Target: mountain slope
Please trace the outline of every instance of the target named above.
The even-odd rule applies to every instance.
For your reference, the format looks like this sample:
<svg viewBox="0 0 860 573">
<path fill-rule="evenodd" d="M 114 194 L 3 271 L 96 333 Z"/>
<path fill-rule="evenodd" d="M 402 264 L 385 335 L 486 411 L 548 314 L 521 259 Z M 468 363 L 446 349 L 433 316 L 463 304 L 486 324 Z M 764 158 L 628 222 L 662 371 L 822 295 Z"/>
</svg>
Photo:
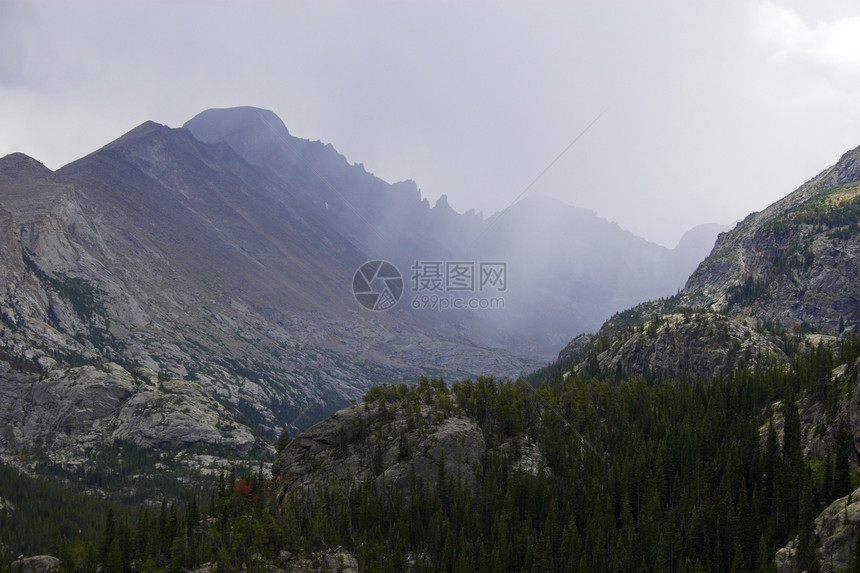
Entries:
<svg viewBox="0 0 860 573">
<path fill-rule="evenodd" d="M 860 147 L 844 154 L 837 163 L 764 211 L 750 215 L 731 232 L 720 236 L 710 256 L 702 262 L 687 282 L 684 292 L 691 304 L 742 312 L 792 328 L 795 324 L 806 325 L 809 329 L 837 332 L 841 319 L 843 328 L 860 329 L 860 286 L 855 279 L 860 273 L 860 200 Z"/>
<path fill-rule="evenodd" d="M 554 353 L 572 334 L 595 329 L 612 312 L 646 299 L 675 293 L 703 255 L 701 239 L 691 238 L 673 251 L 654 245 L 587 211 L 541 196 L 528 197 L 486 220 L 472 212 L 461 215 L 450 209 L 444 194 L 433 208 L 411 181 L 390 185 L 367 173 L 361 165 L 351 165 L 329 145 L 293 137 L 278 117 L 266 110 L 246 107 L 206 110 L 184 125 L 201 141 L 226 143 L 250 163 L 277 174 L 331 218 L 330 224 L 372 258 L 383 258 L 396 264 L 405 276 L 415 261 L 504 261 L 510 270 L 509 285 L 504 293 L 505 307 L 477 317 L 449 310 L 454 328 L 491 343 L 538 354 Z M 718 228 L 701 230 L 707 250 L 713 244 Z M 499 331 L 507 334 L 493 338 Z"/>
<path fill-rule="evenodd" d="M 29 355 L 50 355 L 62 363 L 119 360 L 127 364 L 141 364 L 165 375 L 196 378 L 210 392 L 270 431 L 344 402 L 375 380 L 410 378 L 421 372 L 419 363 L 401 361 L 419 348 L 427 357 L 442 351 L 448 360 L 437 370 L 465 374 L 472 365 L 513 374 L 527 367 L 528 362 L 445 335 L 431 339 L 422 324 L 400 324 L 397 316 L 359 316 L 348 289 L 352 273 L 367 257 L 323 220 L 300 194 L 285 200 L 283 182 L 249 165 L 226 145 L 200 143 L 187 131 L 147 123 L 85 158 L 33 182 L 29 175 L 10 178 L 3 187 L 2 200 L 6 225 L 3 314 L 10 325 L 6 347 L 30 346 Z"/>
<path fill-rule="evenodd" d="M 491 219 L 453 211 L 443 195 L 432 208 L 412 181 L 390 185 L 339 155 L 332 146 L 293 137 L 276 115 L 254 108 L 205 111 L 177 130 L 148 121 L 97 151 L 54 172 L 20 153 L 0 159 L 0 360 L 61 388 L 65 369 L 117 363 L 115 386 L 142 367 L 165 379 L 191 381 L 238 420 L 274 437 L 285 424 L 296 430 L 347 404 L 375 383 L 411 381 L 422 374 L 458 378 L 482 374 L 516 377 L 541 365 L 569 336 L 597 325 L 611 312 L 648 297 L 673 293 L 694 263 L 688 250 L 671 251 L 645 241 L 590 213 L 543 197 L 530 197 Z M 415 263 L 504 263 L 509 273 L 504 286 L 453 293 L 416 291 Z M 366 312 L 352 296 L 353 275 L 362 263 L 377 259 L 392 261 L 402 273 L 405 293 L 398 305 L 385 312 Z M 500 303 L 491 310 L 422 308 L 423 296 L 442 297 Z M 36 416 L 33 398 L 9 378 L 0 379 L 11 401 Z M 27 449 L 46 437 L 32 432 L 0 441 L 6 451 Z M 5 420 L 16 429 L 22 422 L 13 416 Z"/>
<path fill-rule="evenodd" d="M 697 267 L 678 296 L 646 302 L 610 317 L 595 336 L 575 338 L 559 355 L 558 361 L 569 365 L 587 360 L 614 368 L 620 365 L 624 374 L 633 375 L 660 363 L 665 350 L 655 337 L 666 315 L 691 312 L 707 323 L 709 332 L 724 332 L 723 348 L 746 348 L 759 335 L 769 342 L 755 345 L 764 362 L 785 360 L 787 355 L 817 344 L 816 337 L 808 340 L 802 335 L 814 332 L 835 335 L 860 330 L 860 245 L 860 147 L 845 153 L 836 164 L 764 210 L 750 215 L 729 232 L 720 234 L 710 255 Z M 655 373 L 673 378 L 726 374 L 737 365 L 722 358 L 696 365 L 687 359 L 671 368 L 659 367 Z M 702 345 L 700 333 L 677 340 L 674 345 L 689 348 Z"/>
</svg>

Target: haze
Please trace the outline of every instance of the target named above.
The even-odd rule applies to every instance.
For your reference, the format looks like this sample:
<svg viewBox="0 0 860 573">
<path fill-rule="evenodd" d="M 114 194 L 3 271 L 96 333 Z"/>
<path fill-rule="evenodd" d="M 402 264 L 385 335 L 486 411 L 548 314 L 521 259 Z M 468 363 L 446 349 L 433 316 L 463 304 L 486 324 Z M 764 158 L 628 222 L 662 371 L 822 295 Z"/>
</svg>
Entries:
<svg viewBox="0 0 860 573">
<path fill-rule="evenodd" d="M 860 11 L 853 2 L 526 2 L 401 2 L 194 2 L 1 2 L 0 7 L 0 156 L 21 150 L 55 169 L 90 152 L 148 119 L 178 127 L 204 108 L 252 105 L 274 110 L 295 136 L 323 140 L 386 181 L 413 179 L 432 202 L 444 193 L 455 210 L 479 209 L 487 215 L 506 208 L 570 143 L 575 142 L 529 190 L 593 211 L 650 240 L 672 248 L 685 230 L 703 222 L 731 222 L 782 197 L 860 143 Z"/>
</svg>

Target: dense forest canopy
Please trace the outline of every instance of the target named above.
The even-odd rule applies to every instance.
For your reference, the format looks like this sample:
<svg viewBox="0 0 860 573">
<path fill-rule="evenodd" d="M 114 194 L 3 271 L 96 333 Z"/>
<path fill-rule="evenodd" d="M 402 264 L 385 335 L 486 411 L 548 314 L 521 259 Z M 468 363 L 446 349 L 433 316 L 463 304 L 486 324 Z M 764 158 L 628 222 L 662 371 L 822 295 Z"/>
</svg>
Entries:
<svg viewBox="0 0 860 573">
<path fill-rule="evenodd" d="M 264 571 L 291 555 L 315 556 L 340 545 L 355 555 L 362 571 L 773 571 L 775 551 L 796 537 L 798 565 L 815 568 L 816 540 L 812 521 L 832 500 L 848 494 L 857 480 L 851 469 L 849 440 L 837 407 L 855 380 L 854 366 L 860 353 L 860 338 L 848 337 L 835 349 L 822 344 L 787 367 L 738 371 L 727 377 L 681 384 L 637 377 L 611 383 L 597 375 L 557 375 L 538 384 L 482 378 L 451 383 L 423 378 L 413 385 L 382 385 L 367 392 L 365 402 L 394 411 L 428 404 L 440 417 L 456 413 L 476 420 L 488 446 L 473 489 L 445 473 L 444 457 L 438 465 L 440 485 L 432 490 L 416 479 L 406 493 L 381 491 L 370 482 L 292 493 L 279 502 L 262 468 L 222 474 L 219 485 L 210 493 L 131 512 L 100 506 L 102 528 L 77 535 L 55 534 L 46 550 L 60 557 L 65 571 L 179 571 L 212 562 L 220 570 Z M 11 558 L 28 547 L 20 535 L 36 525 L 49 531 L 46 521 L 60 525 L 62 511 L 45 507 L 46 516 L 26 511 L 0 511 L 3 551 L 2 570 L 9 570 Z M 827 405 L 827 421 L 837 436 L 823 459 L 804 455 L 798 401 L 815 400 Z M 536 444 L 543 458 L 536 471 L 518 471 L 514 466 L 515 450 L 523 444 Z M 27 488 L 27 480 L 4 467 L 4 484 Z M 845 364 L 845 374 L 833 378 L 832 371 Z M 15 492 L 3 492 L 2 496 L 16 504 Z M 400 436 L 408 449 L 409 435 Z"/>
</svg>

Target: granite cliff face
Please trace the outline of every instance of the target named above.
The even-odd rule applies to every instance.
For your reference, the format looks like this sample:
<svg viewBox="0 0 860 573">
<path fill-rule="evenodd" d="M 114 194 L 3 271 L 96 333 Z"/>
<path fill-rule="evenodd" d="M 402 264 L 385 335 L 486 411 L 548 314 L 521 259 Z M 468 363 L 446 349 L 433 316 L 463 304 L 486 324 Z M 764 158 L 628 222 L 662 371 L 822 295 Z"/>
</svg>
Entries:
<svg viewBox="0 0 860 573">
<path fill-rule="evenodd" d="M 387 386 L 373 388 L 362 402 L 344 409 L 296 436 L 276 457 L 272 470 L 279 501 L 295 493 L 301 496 L 332 490 L 343 491 L 369 483 L 380 492 L 406 495 L 416 487 L 438 488 L 441 478 L 458 482 L 468 488 L 477 487 L 489 455 L 500 455 L 510 459 L 513 470 L 536 476 L 546 464 L 540 449 L 529 437 L 508 435 L 505 439 L 491 438 L 491 427 L 484 427 L 455 404 L 453 396 L 442 381 L 421 379 L 417 385 L 399 388 Z"/>
<path fill-rule="evenodd" d="M 743 320 L 709 311 L 689 312 L 656 316 L 646 323 L 622 332 L 613 337 L 592 352 L 590 362 L 581 362 L 576 369 L 591 366 L 610 372 L 619 372 L 627 376 L 645 374 L 673 380 L 708 379 L 733 372 L 742 364 L 751 367 L 786 361 L 783 341 Z M 575 346 L 566 349 L 567 355 L 574 355 L 577 350 Z"/>
<path fill-rule="evenodd" d="M 36 376 L 14 371 L 0 362 L 0 376 L 5 381 L 0 388 L 0 417 L 4 421 L 0 442 L 3 451 L 14 452 L 43 451 L 49 460 L 69 469 L 89 464 L 94 452 L 119 440 L 138 446 L 162 450 L 174 450 L 191 447 L 215 447 L 239 456 L 262 444 L 247 425 L 236 421 L 234 414 L 209 396 L 197 382 L 165 378 L 143 367 L 136 367 L 131 373 L 115 363 L 53 370 L 46 375 Z"/>
<path fill-rule="evenodd" d="M 362 313 L 349 292 L 353 272 L 370 257 L 333 226 L 324 205 L 295 190 L 296 185 L 249 164 L 224 143 L 208 144 L 196 140 L 186 129 L 171 129 L 149 122 L 96 152 L 53 173 L 25 156 L 15 155 L 2 159 L 0 186 L 0 357 L 44 374 L 51 365 L 71 366 L 115 361 L 128 366 L 141 365 L 166 377 L 195 380 L 205 392 L 273 435 L 285 423 L 300 428 L 345 404 L 375 382 L 409 380 L 426 371 L 457 377 L 484 371 L 515 375 L 530 369 L 534 359 L 492 347 L 475 320 L 453 325 L 429 312 L 414 317 L 407 306 L 387 314 Z"/>
<path fill-rule="evenodd" d="M 860 147 L 845 154 L 835 165 L 761 212 L 751 214 L 731 231 L 720 234 L 710 255 L 699 265 L 677 296 L 646 302 L 610 317 L 595 336 L 575 338 L 559 353 L 558 362 L 582 367 L 586 362 L 632 375 L 647 371 L 671 378 L 711 377 L 735 370 L 741 357 L 752 365 L 784 360 L 786 349 L 801 350 L 809 347 L 803 335 L 810 332 L 834 335 L 860 330 L 860 234 Z"/>
<path fill-rule="evenodd" d="M 273 467 L 273 473 L 276 477 L 279 499 L 296 490 L 312 490 L 316 487 L 328 487 L 336 483 L 346 486 L 371 479 L 379 489 L 407 492 L 415 480 L 432 488 L 436 488 L 441 470 L 466 484 L 473 484 L 480 473 L 481 457 L 486 448 L 483 435 L 474 421 L 459 415 L 445 416 L 426 405 L 421 405 L 408 421 L 406 412 L 396 407 L 382 407 L 378 404 L 360 404 L 344 409 L 298 435 L 279 455 Z"/>
<path fill-rule="evenodd" d="M 856 280 L 860 270 L 860 147 L 848 152 L 832 167 L 823 172 L 786 197 L 761 212 L 750 215 L 731 232 L 720 235 L 712 252 L 690 277 L 683 291 L 686 300 L 693 306 L 709 306 L 776 322 L 789 329 L 800 324 L 811 330 L 837 333 L 843 329 L 860 330 L 860 284 Z"/>
<path fill-rule="evenodd" d="M 803 455 L 825 460 L 829 448 L 833 449 L 839 425 L 843 423 L 847 432 L 851 462 L 855 467 L 860 460 L 860 359 L 848 368 L 842 366 L 832 371 L 833 382 L 846 388 L 844 396 L 831 416 L 827 415 L 827 405 L 814 397 L 806 396 L 797 403 L 800 420 Z M 835 500 L 815 519 L 814 532 L 817 545 L 816 558 L 823 573 L 832 573 L 849 570 L 860 534 L 860 488 L 845 496 Z M 800 573 L 797 565 L 797 539 L 793 539 L 776 553 L 776 565 L 778 573 Z M 784 425 L 783 402 L 773 403 L 771 423 L 781 438 Z M 769 425 L 760 428 L 761 440 L 766 440 Z"/>
<path fill-rule="evenodd" d="M 820 544 L 816 557 L 819 564 L 821 573 L 832 573 L 848 571 L 852 561 L 857 536 L 860 529 L 860 488 L 846 496 L 836 500 L 815 519 L 814 532 Z M 795 538 L 777 552 L 775 562 L 778 573 L 801 573 L 796 565 L 797 553 L 797 542 Z"/>
</svg>

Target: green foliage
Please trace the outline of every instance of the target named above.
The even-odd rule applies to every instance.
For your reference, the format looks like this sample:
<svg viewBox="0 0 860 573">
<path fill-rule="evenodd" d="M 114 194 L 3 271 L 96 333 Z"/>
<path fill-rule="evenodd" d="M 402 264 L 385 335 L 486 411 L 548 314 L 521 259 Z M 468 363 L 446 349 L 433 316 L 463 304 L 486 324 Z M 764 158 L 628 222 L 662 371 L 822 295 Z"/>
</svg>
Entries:
<svg viewBox="0 0 860 573">
<path fill-rule="evenodd" d="M 289 444 L 290 440 L 289 431 L 288 427 L 285 424 L 278 438 L 276 447 L 276 451 L 279 453 Z"/>
<path fill-rule="evenodd" d="M 737 305 L 745 305 L 757 301 L 766 293 L 769 282 L 763 279 L 754 279 L 751 275 L 740 285 L 736 285 L 728 288 L 726 293 L 727 299 L 727 307 L 729 311 Z"/>
<path fill-rule="evenodd" d="M 770 222 L 762 229 L 779 233 L 804 225 L 809 225 L 819 229 L 834 229 L 847 228 L 855 232 L 860 218 L 860 196 L 857 182 L 852 182 L 820 195 L 808 201 L 799 208 L 778 219 Z"/>
<path fill-rule="evenodd" d="M 849 439 L 844 420 L 842 420 L 837 431 L 835 445 L 835 457 L 831 495 L 831 499 L 836 499 L 849 494 L 852 488 L 850 468 Z"/>
<path fill-rule="evenodd" d="M 838 484 L 843 465 L 803 458 L 798 397 L 819 393 L 824 369 L 856 359 L 860 343 L 848 338 L 835 356 L 823 345 L 806 357 L 796 357 L 790 368 L 777 367 L 743 371 L 706 383 L 673 384 L 638 377 L 614 382 L 589 376 L 555 377 L 539 385 L 482 378 L 447 385 L 440 380 L 421 379 L 415 386 L 378 386 L 365 395 L 367 407 L 402 408 L 411 416 L 417 407 L 468 416 L 478 423 L 488 446 L 475 487 L 467 487 L 448 471 L 445 457 L 438 459 L 439 486 L 432 490 L 415 477 L 403 494 L 378 489 L 372 478 L 346 487 L 322 484 L 315 494 L 294 492 L 277 501 L 274 488 L 260 473 L 222 474 L 214 493 L 192 496 L 184 506 L 164 502 L 158 510 L 141 509 L 136 517 L 106 512 L 93 536 L 57 542 L 54 550 L 72 570 L 182 571 L 210 561 L 223 570 L 264 570 L 278 564 L 280 550 L 310 556 L 340 545 L 357 555 L 362 571 L 772 571 L 774 551 L 797 537 L 799 565 L 814 571 L 818 543 L 812 523 Z M 535 471 L 518 470 L 518 445 L 524 441 L 538 444 L 543 457 Z M 366 441 L 367 467 L 382 470 L 379 441 Z M 408 463 L 414 446 L 404 431 L 398 444 L 398 461 Z M 784 422 L 781 436 L 771 423 L 773 401 Z M 836 458 L 845 440 L 841 436 L 834 445 Z"/>
<path fill-rule="evenodd" d="M 69 487 L 48 479 L 28 476 L 5 464 L 0 464 L 0 499 L 5 500 L 0 506 L 0 559 L 16 557 L 21 554 L 30 555 L 56 549 L 60 540 L 64 538 L 75 538 L 82 544 L 93 543 L 97 540 L 101 524 L 109 510 L 122 509 L 122 514 L 128 513 L 128 508 L 93 496 L 75 492 Z"/>
</svg>

